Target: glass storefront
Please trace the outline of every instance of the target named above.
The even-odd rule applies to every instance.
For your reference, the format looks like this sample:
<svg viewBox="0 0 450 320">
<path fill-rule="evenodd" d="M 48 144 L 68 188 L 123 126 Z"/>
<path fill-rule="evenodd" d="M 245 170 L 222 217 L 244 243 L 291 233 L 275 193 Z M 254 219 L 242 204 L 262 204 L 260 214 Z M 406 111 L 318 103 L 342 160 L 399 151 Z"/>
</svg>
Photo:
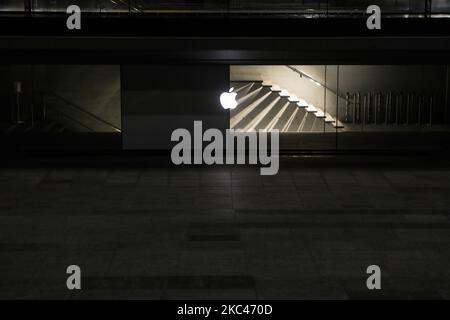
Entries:
<svg viewBox="0 0 450 320">
<path fill-rule="evenodd" d="M 97 65 L 7 65 L 0 67 L 0 100 L 2 104 L 0 115 L 0 136 L 4 139 L 4 143 L 14 148 L 35 149 L 43 149 L 47 147 L 59 147 L 73 150 L 79 147 L 91 146 L 94 150 L 103 148 L 112 145 L 116 148 L 120 148 L 121 126 L 121 101 L 120 70 L 119 66 Z"/>
<path fill-rule="evenodd" d="M 195 120 L 203 120 L 206 127 L 244 131 L 280 131 L 280 149 L 296 152 L 315 150 L 319 151 L 362 150 L 440 149 L 446 146 L 450 136 L 449 113 L 449 65 L 274 65 L 162 66 L 16 65 L 2 66 L 0 93 L 3 106 L 0 116 L 0 131 L 6 137 L 29 137 L 36 141 L 42 137 L 55 137 L 84 136 L 92 142 L 102 136 L 116 137 L 119 145 L 123 128 L 125 141 L 139 142 L 143 149 L 163 149 L 170 141 L 170 135 L 174 128 L 189 127 Z M 237 107 L 229 111 L 220 106 L 220 96 L 230 85 L 236 94 Z"/>
<path fill-rule="evenodd" d="M 238 105 L 230 114 L 230 127 L 237 130 L 247 131 L 256 130 L 279 130 L 282 134 L 287 149 L 378 149 L 393 145 L 395 141 L 400 141 L 398 147 L 413 147 L 414 141 L 408 137 L 442 135 L 450 133 L 448 108 L 449 98 L 449 67 L 444 65 L 429 66 L 347 65 L 318 65 L 250 66 L 240 65 L 231 67 L 231 86 L 236 89 Z"/>
</svg>

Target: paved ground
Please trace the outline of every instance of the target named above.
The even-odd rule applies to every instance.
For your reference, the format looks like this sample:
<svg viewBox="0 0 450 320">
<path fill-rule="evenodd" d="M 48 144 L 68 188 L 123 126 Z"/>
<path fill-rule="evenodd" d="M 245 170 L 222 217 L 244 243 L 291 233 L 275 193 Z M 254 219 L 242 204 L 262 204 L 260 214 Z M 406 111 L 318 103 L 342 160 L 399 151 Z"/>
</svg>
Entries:
<svg viewBox="0 0 450 320">
<path fill-rule="evenodd" d="M 450 298 L 450 168 L 386 167 L 352 165 L 334 168 L 332 159 L 324 166 L 304 166 L 293 163 L 282 168 L 276 177 L 260 177 L 258 168 L 185 168 L 129 169 L 5 168 L 0 170 L 0 298 L 81 298 L 204 299 L 208 298 L 249 299 Z M 65 288 L 67 265 L 76 264 L 82 268 L 83 290 L 72 293 Z M 365 269 L 374 263 L 382 268 L 382 292 L 367 292 Z"/>
</svg>

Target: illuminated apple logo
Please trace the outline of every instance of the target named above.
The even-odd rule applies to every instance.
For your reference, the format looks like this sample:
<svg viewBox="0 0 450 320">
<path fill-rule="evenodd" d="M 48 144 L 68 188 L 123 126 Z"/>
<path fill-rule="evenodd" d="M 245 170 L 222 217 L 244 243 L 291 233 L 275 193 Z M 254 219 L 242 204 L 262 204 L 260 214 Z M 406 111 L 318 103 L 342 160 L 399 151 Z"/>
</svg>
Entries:
<svg viewBox="0 0 450 320">
<path fill-rule="evenodd" d="M 236 100 L 237 93 L 233 92 L 234 88 L 232 88 L 228 91 L 230 92 L 225 92 L 221 94 L 220 98 L 220 102 L 223 108 L 226 109 L 234 109 L 236 108 L 238 104 Z"/>
</svg>

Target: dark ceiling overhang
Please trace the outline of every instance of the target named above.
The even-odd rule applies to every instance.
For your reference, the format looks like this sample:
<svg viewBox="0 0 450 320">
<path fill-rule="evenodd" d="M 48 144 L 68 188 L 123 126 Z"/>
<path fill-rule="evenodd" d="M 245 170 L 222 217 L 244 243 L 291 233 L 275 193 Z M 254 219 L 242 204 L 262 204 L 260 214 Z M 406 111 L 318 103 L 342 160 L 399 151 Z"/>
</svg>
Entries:
<svg viewBox="0 0 450 320">
<path fill-rule="evenodd" d="M 285 19 L 206 17 L 191 18 L 181 17 L 139 18 L 110 16 L 104 17 L 86 16 L 82 21 L 82 30 L 70 31 L 65 27 L 65 15 L 48 17 L 0 17 L 0 53 L 2 63 L 89 63 L 112 64 L 155 63 L 207 63 L 300 64 L 304 63 L 319 64 L 435 64 L 450 63 L 450 19 L 383 19 L 381 30 L 371 31 L 366 28 L 364 19 Z"/>
</svg>

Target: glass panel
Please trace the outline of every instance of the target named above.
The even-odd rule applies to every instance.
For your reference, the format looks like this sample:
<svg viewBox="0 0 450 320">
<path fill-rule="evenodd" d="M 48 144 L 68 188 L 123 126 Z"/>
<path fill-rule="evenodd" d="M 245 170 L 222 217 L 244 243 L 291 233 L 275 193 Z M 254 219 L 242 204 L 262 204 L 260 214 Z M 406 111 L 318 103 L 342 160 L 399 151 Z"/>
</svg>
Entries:
<svg viewBox="0 0 450 320">
<path fill-rule="evenodd" d="M 75 4 L 79 6 L 84 12 L 124 12 L 129 10 L 128 0 L 113 0 L 115 1 L 107 0 L 79 0 L 75 3 L 71 0 L 32 0 L 32 10 L 36 12 L 58 12 L 62 11 L 65 12 L 68 6 Z"/>
<path fill-rule="evenodd" d="M 228 10 L 228 0 L 220 0 L 216 1 L 212 0 L 191 0 L 187 1 L 173 0 L 158 1 L 138 0 L 133 1 L 133 6 L 137 8 L 139 11 L 150 12 L 154 11 L 163 12 L 169 11 L 172 12 L 185 12 L 208 11 L 221 11 L 223 12 Z"/>
<path fill-rule="evenodd" d="M 72 144 L 82 147 L 87 146 L 109 148 L 104 143 L 120 147 L 121 125 L 121 103 L 120 70 L 119 66 L 93 66 L 75 65 L 71 66 L 45 65 L 8 65 L 0 68 L 0 100 L 4 106 L 0 115 L 0 135 L 9 137 L 5 141 L 14 142 L 12 147 L 55 147 L 55 142 L 60 148 Z"/>
<path fill-rule="evenodd" d="M 269 130 L 277 129 L 281 131 L 280 148 L 299 151 L 315 149 L 324 150 L 374 150 L 378 149 L 389 150 L 441 149 L 445 144 L 440 143 L 450 139 L 449 114 L 449 71 L 447 66 L 429 66 L 327 65 L 280 65 L 276 66 L 231 66 L 231 84 L 237 94 L 238 105 L 236 109 L 231 111 L 230 127 L 237 130 Z"/>
<path fill-rule="evenodd" d="M 176 0 L 160 1 L 136 0 L 132 2 L 134 6 L 141 10 L 146 11 L 205 11 L 225 12 L 228 11 L 251 12 L 283 12 L 287 11 L 296 12 L 308 9 L 315 9 L 326 8 L 326 1 L 315 0 L 311 1 L 306 0 L 302 1 L 288 0 L 279 1 L 265 0 L 196 0 L 184 1 Z"/>
<path fill-rule="evenodd" d="M 24 9 L 24 1 L 22 0 L 2 0 L 0 3 L 0 11 L 23 11 Z"/>
<path fill-rule="evenodd" d="M 340 66 L 340 93 L 346 97 L 340 100 L 338 111 L 338 117 L 343 126 L 339 131 L 339 148 L 348 149 L 406 148 L 413 149 L 418 141 L 413 138 L 419 136 L 429 136 L 430 147 L 433 133 L 441 132 L 448 133 L 448 70 L 446 66 Z"/>
<path fill-rule="evenodd" d="M 335 149 L 335 143 L 335 105 L 332 101 L 335 96 L 332 87 L 328 87 L 328 81 L 331 75 L 327 73 L 328 66 L 320 66 L 288 65 L 266 66 L 247 66 L 231 66 L 231 86 L 237 94 L 238 105 L 230 114 L 230 128 L 246 132 L 256 130 L 271 131 L 275 129 L 279 130 L 281 134 L 280 147 L 284 149 L 294 150 L 317 149 Z"/>
<path fill-rule="evenodd" d="M 285 0 L 281 1 L 261 0 L 231 0 L 231 6 L 233 9 L 246 10 L 261 10 L 284 11 L 294 11 L 292 12 L 300 11 L 308 9 L 315 9 L 326 8 L 326 1 L 293 1 Z"/>
<path fill-rule="evenodd" d="M 431 3 L 431 8 L 433 13 L 449 13 L 450 11 L 450 1 L 446 0 L 433 0 Z"/>
<path fill-rule="evenodd" d="M 374 4 L 379 5 L 385 15 L 390 13 L 397 14 L 423 14 L 425 11 L 425 4 L 426 0 L 384 0 L 373 3 L 373 1 L 367 0 L 329 0 L 329 10 L 333 13 L 343 13 L 343 11 L 347 11 L 350 13 L 366 14 L 367 7 Z"/>
</svg>

